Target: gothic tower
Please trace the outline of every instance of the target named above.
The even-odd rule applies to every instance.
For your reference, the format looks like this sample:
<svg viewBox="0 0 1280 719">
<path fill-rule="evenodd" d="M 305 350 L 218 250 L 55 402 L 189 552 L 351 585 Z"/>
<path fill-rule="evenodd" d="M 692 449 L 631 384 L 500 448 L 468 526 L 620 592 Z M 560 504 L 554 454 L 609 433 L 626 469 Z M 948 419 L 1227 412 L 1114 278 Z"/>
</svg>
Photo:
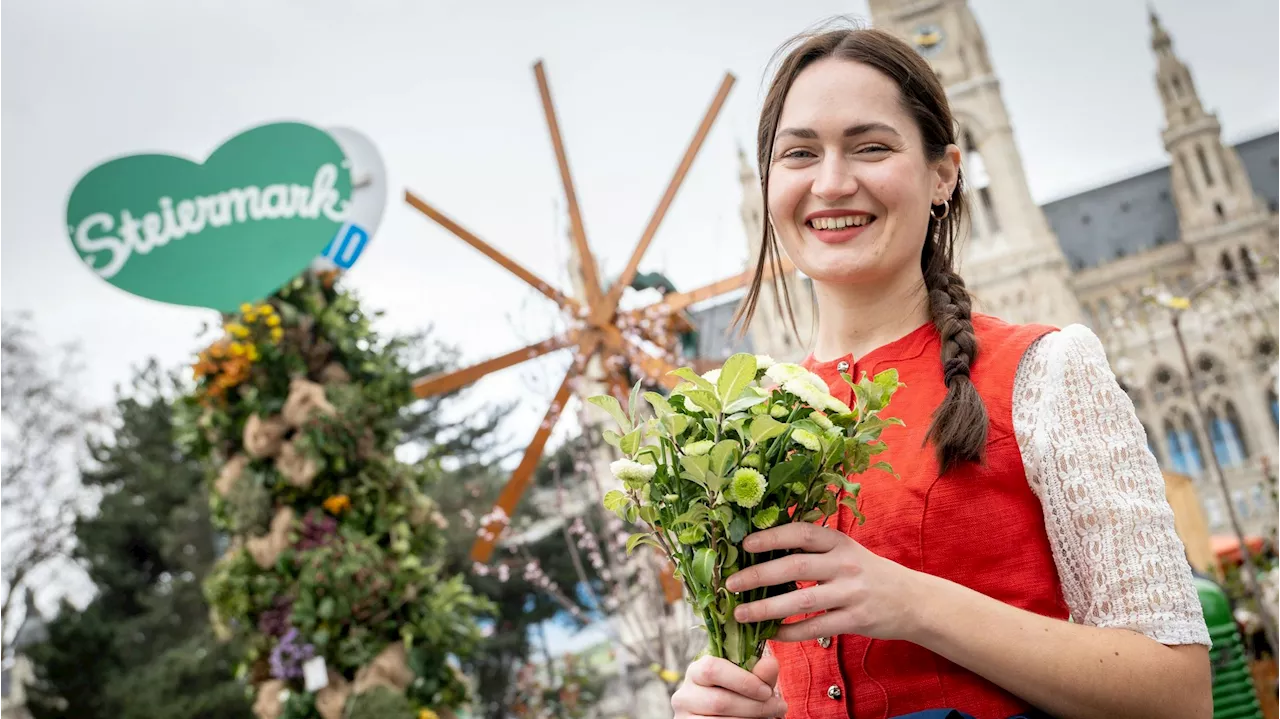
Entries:
<svg viewBox="0 0 1280 719">
<path fill-rule="evenodd" d="M 1042 211 L 1031 196 L 998 81 L 991 64 L 982 32 L 966 0 L 869 0 L 873 25 L 903 38 L 928 59 L 946 89 L 957 124 L 963 158 L 962 165 L 969 187 L 971 229 L 969 241 L 958 253 L 964 278 L 977 297 L 979 308 L 1013 322 L 1044 322 L 1060 326 L 1081 321 L 1082 313 L 1069 283 L 1070 270 L 1056 238 Z"/>
<path fill-rule="evenodd" d="M 1152 9 L 1150 13 L 1153 50 L 1156 56 L 1156 80 L 1166 119 L 1162 137 L 1171 160 L 1171 181 L 1182 240 L 1191 246 L 1200 266 L 1252 272 L 1253 253 L 1269 255 L 1269 213 L 1264 202 L 1255 195 L 1249 178 L 1236 151 L 1222 142 L 1220 124 L 1216 116 L 1204 109 L 1189 70 L 1174 52 L 1172 39 Z"/>
</svg>

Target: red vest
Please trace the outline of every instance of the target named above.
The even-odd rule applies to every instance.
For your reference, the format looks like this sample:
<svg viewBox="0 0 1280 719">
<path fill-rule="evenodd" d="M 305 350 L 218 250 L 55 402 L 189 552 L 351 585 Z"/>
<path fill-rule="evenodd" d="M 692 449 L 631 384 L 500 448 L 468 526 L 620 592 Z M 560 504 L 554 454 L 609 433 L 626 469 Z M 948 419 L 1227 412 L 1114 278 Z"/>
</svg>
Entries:
<svg viewBox="0 0 1280 719">
<path fill-rule="evenodd" d="M 851 356 L 819 364 L 809 357 L 804 365 L 826 379 L 835 396 L 852 405 L 851 391 L 839 376 L 839 363 L 849 362 L 848 372 L 854 379 L 896 367 L 905 386 L 896 393 L 886 414 L 903 420 L 906 426 L 887 428 L 882 437 L 889 449 L 881 455 L 901 476 L 900 480 L 873 469 L 861 477 L 862 489 L 858 504 L 867 521 L 859 527 L 845 507 L 829 521 L 875 553 L 910 568 L 946 578 L 1004 602 L 1043 615 L 1064 619 L 1069 616 L 1046 534 L 1041 504 L 1029 487 L 1012 423 L 1012 398 L 1015 375 L 1024 353 L 1036 339 L 1053 329 L 1045 326 L 1014 326 L 981 314 L 973 318 L 979 354 L 970 375 L 985 404 L 990 420 L 984 465 L 961 464 L 940 476 L 934 446 L 924 444 L 931 417 L 945 396 L 940 338 L 930 324 L 855 361 Z M 932 708 L 955 708 L 981 719 L 1002 719 L 1029 709 L 1026 703 L 975 674 L 913 643 L 843 635 L 824 641 L 769 643 L 781 666 L 780 686 L 792 719 L 880 719 Z"/>
</svg>

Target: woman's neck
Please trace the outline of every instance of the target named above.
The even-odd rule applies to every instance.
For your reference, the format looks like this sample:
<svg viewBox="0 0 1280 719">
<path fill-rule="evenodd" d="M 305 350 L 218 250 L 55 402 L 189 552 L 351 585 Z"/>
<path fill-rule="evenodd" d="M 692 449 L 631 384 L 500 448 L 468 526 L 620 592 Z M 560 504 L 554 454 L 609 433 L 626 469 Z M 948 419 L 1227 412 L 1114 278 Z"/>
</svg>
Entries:
<svg viewBox="0 0 1280 719">
<path fill-rule="evenodd" d="M 818 306 L 818 323 L 813 352 L 815 360 L 826 361 L 848 355 L 859 358 L 879 347 L 897 340 L 930 321 L 927 292 L 920 274 L 909 274 L 889 284 L 857 285 L 813 282 Z"/>
</svg>

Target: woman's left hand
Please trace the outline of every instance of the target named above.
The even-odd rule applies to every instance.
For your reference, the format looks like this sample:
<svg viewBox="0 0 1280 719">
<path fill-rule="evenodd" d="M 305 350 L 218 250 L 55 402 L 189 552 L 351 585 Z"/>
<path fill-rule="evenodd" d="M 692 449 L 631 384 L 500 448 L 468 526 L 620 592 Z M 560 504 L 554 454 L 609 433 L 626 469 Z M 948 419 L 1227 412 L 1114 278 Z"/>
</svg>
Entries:
<svg viewBox="0 0 1280 719">
<path fill-rule="evenodd" d="M 800 622 L 783 626 L 774 639 L 791 642 L 852 633 L 879 639 L 912 639 L 919 624 L 921 587 L 931 577 L 874 554 L 843 532 L 806 522 L 794 522 L 752 534 L 743 541 L 743 549 L 756 554 L 774 550 L 799 550 L 793 554 L 740 570 L 726 581 L 726 589 L 738 593 L 756 588 L 798 581 L 815 581 L 818 585 L 738 606 L 734 616 L 738 622 L 756 622 L 818 612 L 825 612 Z"/>
</svg>

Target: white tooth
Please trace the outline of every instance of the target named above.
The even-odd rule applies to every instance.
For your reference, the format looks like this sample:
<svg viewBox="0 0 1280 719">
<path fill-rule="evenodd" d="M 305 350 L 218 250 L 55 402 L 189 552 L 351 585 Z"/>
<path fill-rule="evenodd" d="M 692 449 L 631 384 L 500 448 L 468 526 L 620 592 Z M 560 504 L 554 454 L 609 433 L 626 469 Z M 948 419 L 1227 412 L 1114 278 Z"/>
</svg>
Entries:
<svg viewBox="0 0 1280 719">
<path fill-rule="evenodd" d="M 845 217 L 835 217 L 833 219 L 834 229 L 843 229 L 845 226 Z"/>
<path fill-rule="evenodd" d="M 817 225 L 819 229 L 829 229 L 829 218 L 819 218 L 817 221 Z"/>
<path fill-rule="evenodd" d="M 842 228 L 851 226 L 853 223 L 851 217 L 846 216 L 841 218 L 841 226 Z"/>
</svg>

